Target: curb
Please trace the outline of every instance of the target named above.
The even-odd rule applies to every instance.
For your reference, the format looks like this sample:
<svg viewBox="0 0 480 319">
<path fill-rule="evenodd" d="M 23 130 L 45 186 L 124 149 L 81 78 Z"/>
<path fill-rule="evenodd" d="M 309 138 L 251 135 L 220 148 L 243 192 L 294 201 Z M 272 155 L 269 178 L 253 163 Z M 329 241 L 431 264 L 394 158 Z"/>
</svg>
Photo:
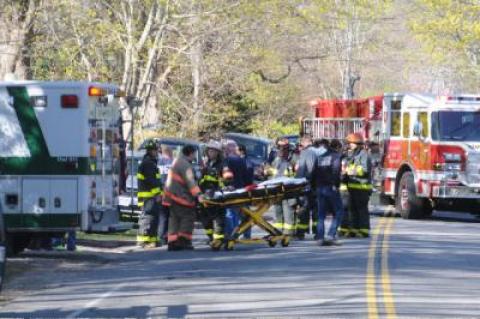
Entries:
<svg viewBox="0 0 480 319">
<path fill-rule="evenodd" d="M 135 246 L 137 242 L 133 241 L 121 240 L 99 240 L 81 239 L 77 239 L 76 244 L 80 246 L 94 247 L 101 248 L 115 248 L 129 246 Z"/>
</svg>

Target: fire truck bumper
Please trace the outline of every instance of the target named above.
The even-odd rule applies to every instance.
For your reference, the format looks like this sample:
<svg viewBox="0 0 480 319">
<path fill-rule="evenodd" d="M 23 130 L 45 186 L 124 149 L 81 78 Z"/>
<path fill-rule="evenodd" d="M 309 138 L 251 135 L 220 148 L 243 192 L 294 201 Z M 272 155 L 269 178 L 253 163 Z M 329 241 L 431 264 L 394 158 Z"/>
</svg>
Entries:
<svg viewBox="0 0 480 319">
<path fill-rule="evenodd" d="M 458 186 L 452 186 L 450 185 L 446 186 L 432 186 L 432 198 L 449 199 L 449 198 L 456 199 L 480 199 L 480 187 Z"/>
</svg>

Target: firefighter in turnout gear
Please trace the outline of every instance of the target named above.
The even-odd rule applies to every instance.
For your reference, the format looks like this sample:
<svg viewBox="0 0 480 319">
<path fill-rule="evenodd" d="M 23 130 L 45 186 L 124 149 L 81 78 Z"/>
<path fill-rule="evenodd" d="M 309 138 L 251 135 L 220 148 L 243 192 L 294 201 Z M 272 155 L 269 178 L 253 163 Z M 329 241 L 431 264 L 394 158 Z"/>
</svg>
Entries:
<svg viewBox="0 0 480 319">
<path fill-rule="evenodd" d="M 182 152 L 174 161 L 168 173 L 164 191 L 164 205 L 169 206 L 170 212 L 168 228 L 168 250 L 189 250 L 193 249 L 192 240 L 194 225 L 196 214 L 197 198 L 202 201 L 201 191 L 196 182 L 192 162 L 195 157 L 195 148 L 191 145 L 187 145 L 182 148 Z"/>
<path fill-rule="evenodd" d="M 137 196 L 138 202 L 138 206 L 142 208 L 142 212 L 139 218 L 139 227 L 137 237 L 137 245 L 146 248 L 156 247 L 158 241 L 157 232 L 161 200 L 161 183 L 160 174 L 157 165 L 157 145 L 155 141 L 151 140 L 145 145 L 146 153 L 139 167 L 137 175 L 138 185 L 138 191 Z"/>
<path fill-rule="evenodd" d="M 281 139 L 277 142 L 278 154 L 272 163 L 271 166 L 266 169 L 265 175 L 272 178 L 281 177 L 295 177 L 295 165 L 291 159 L 288 139 Z M 275 222 L 273 226 L 282 231 L 283 235 L 293 235 L 295 231 L 294 210 L 297 203 L 297 199 L 287 199 L 273 206 L 275 213 Z"/>
<path fill-rule="evenodd" d="M 368 208 L 368 204 L 372 189 L 371 173 L 372 167 L 371 159 L 369 153 L 364 147 L 364 140 L 361 134 L 354 133 L 347 136 L 346 140 L 348 144 L 350 152 L 346 160 L 346 181 L 349 199 L 348 207 L 349 211 L 349 236 L 354 237 L 368 237 L 370 228 L 370 218 Z"/>
<path fill-rule="evenodd" d="M 207 196 L 212 197 L 216 191 L 223 189 L 222 172 L 223 168 L 222 149 L 222 145 L 216 141 L 210 141 L 206 146 L 206 151 L 207 159 L 204 167 L 202 171 L 202 177 L 199 182 L 200 190 Z M 215 206 L 217 207 L 206 207 L 201 208 L 200 217 L 206 233 L 209 238 L 209 243 L 213 250 L 219 250 L 224 242 L 225 210 L 223 207 Z"/>
</svg>

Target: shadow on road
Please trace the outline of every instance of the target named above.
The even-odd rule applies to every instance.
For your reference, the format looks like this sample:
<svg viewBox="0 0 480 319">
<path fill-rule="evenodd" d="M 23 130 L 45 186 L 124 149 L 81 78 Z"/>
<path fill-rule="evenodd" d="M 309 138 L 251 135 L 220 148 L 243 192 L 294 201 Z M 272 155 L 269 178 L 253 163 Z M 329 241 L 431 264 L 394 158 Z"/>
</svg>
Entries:
<svg viewBox="0 0 480 319">
<path fill-rule="evenodd" d="M 141 317 L 146 318 L 151 308 L 147 306 L 130 306 L 132 307 L 118 308 L 112 308 L 108 309 L 92 307 L 87 309 L 81 313 L 81 317 L 89 317 L 93 315 L 94 317 L 107 318 Z M 74 313 L 71 311 L 66 311 L 56 308 L 48 308 L 31 312 L 18 311 L 6 312 L 0 312 L 0 317 L 5 318 L 67 318 Z"/>
</svg>

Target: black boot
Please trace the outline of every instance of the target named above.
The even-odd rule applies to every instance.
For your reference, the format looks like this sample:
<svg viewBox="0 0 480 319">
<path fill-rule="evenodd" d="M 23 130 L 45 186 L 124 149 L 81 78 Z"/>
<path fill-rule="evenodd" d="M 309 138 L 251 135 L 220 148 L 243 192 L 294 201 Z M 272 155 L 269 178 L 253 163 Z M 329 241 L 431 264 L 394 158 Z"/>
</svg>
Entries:
<svg viewBox="0 0 480 319">
<path fill-rule="evenodd" d="M 179 241 L 181 240 L 175 240 L 177 241 L 169 242 L 168 245 L 168 249 L 166 250 L 171 251 L 178 251 L 183 249 L 184 248 L 180 245 Z"/>
<path fill-rule="evenodd" d="M 194 250 L 194 248 L 192 244 L 192 241 L 188 239 L 184 238 L 179 238 L 182 239 L 183 239 L 182 245 L 183 243 L 183 249 L 186 250 Z"/>
</svg>

